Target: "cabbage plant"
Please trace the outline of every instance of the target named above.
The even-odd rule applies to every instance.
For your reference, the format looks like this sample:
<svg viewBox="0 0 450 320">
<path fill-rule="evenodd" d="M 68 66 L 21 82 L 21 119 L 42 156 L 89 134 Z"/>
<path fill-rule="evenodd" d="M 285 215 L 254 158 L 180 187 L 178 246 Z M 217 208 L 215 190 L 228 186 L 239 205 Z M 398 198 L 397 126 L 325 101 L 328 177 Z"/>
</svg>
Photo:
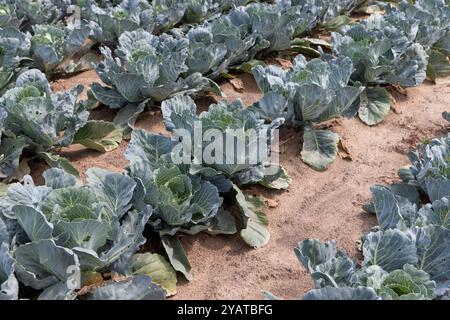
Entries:
<svg viewBox="0 0 450 320">
<path fill-rule="evenodd" d="M 132 134 L 131 140 L 125 156 L 130 162 L 128 170 L 130 175 L 136 183 L 136 195 L 133 200 L 133 207 L 139 210 L 150 205 L 155 209 L 150 221 L 151 226 L 161 237 L 163 245 L 174 268 L 183 273 L 188 280 L 192 279 L 191 268 L 181 243 L 174 235 L 178 233 L 195 234 L 202 232 L 207 232 L 211 234 L 232 234 L 236 232 L 236 228 L 234 220 L 230 213 L 220 208 L 222 201 L 217 186 L 198 175 L 190 174 L 188 166 L 178 164 L 173 162 L 172 153 L 175 143 L 170 138 L 136 129 Z"/>
<path fill-rule="evenodd" d="M 85 42 L 90 34 L 90 29 L 84 27 L 66 28 L 55 25 L 33 25 L 33 34 L 31 38 L 31 52 L 35 66 L 41 70 L 50 78 L 55 74 L 66 74 L 83 71 L 92 68 L 91 63 L 99 62 L 97 56 L 92 53 L 87 53 L 79 57 L 75 57 L 82 50 L 86 50 Z"/>
<path fill-rule="evenodd" d="M 427 76 L 430 80 L 435 81 L 437 77 L 445 77 L 450 75 L 450 63 L 448 58 L 450 57 L 450 25 L 448 22 L 450 19 L 450 7 L 448 1 L 442 0 L 435 1 L 429 0 L 419 0 L 411 4 L 405 1 L 401 1 L 398 9 L 388 6 L 387 9 L 386 19 L 391 24 L 403 32 L 409 39 L 422 45 L 426 50 L 429 56 L 427 71 Z"/>
<path fill-rule="evenodd" d="M 217 18 L 198 27 L 191 29 L 186 36 L 189 41 L 189 55 L 186 62 L 190 73 L 199 72 L 212 79 L 220 77 L 222 73 L 226 73 L 229 67 L 238 65 L 244 62 L 254 59 L 258 53 L 270 46 L 270 42 L 251 29 L 251 18 L 244 8 L 236 8 L 227 14 Z"/>
<path fill-rule="evenodd" d="M 448 214 L 450 207 L 449 199 L 450 193 L 448 174 L 449 160 L 448 137 L 435 140 L 411 154 L 411 166 L 400 171 L 403 182 L 387 186 L 376 185 L 371 188 L 373 199 L 371 205 L 364 207 L 368 211 L 375 214 L 378 222 L 378 227 L 362 237 L 361 245 L 363 260 L 358 263 L 349 258 L 345 252 L 337 249 L 335 241 L 321 242 L 315 239 L 309 239 L 299 242 L 295 252 L 299 260 L 310 273 L 317 288 L 305 293 L 304 300 L 415 300 L 448 299 L 449 295 L 450 267 L 450 222 Z M 268 292 L 266 298 L 277 298 Z"/>
<path fill-rule="evenodd" d="M 251 108 L 263 118 L 269 120 L 279 117 L 285 117 L 288 124 L 299 126 L 304 129 L 303 140 L 303 148 L 301 154 L 304 161 L 316 170 L 324 170 L 333 162 L 337 155 L 339 138 L 337 134 L 329 130 L 317 129 L 315 124 L 341 116 L 347 111 L 362 92 L 363 88 L 348 85 L 353 68 L 352 61 L 346 57 L 333 58 L 325 55 L 320 59 L 314 59 L 307 62 L 304 56 L 300 55 L 295 58 L 292 70 L 285 70 L 277 66 L 256 66 L 252 72 L 259 87 L 264 94 L 263 98 Z"/>
<path fill-rule="evenodd" d="M 20 283 L 40 291 L 38 299 L 65 300 L 77 298 L 77 292 L 89 279 L 101 277 L 103 272 L 116 272 L 125 276 L 131 276 L 130 265 L 133 255 L 145 241 L 142 234 L 146 224 L 153 211 L 152 206 L 146 206 L 141 211 L 131 210 L 136 182 L 131 178 L 119 173 L 113 173 L 102 169 L 94 168 L 87 170 L 87 185 L 83 186 L 75 177 L 55 168 L 44 172 L 45 185 L 36 186 L 31 177 L 25 176 L 24 184 L 16 183 L 10 185 L 5 196 L 0 199 L 0 238 L 2 242 L 0 253 L 2 273 L 1 297 L 17 298 L 17 283 L 11 275 L 13 271 Z M 124 287 L 129 287 L 127 298 L 164 297 L 164 291 L 152 283 L 149 277 L 136 275 L 115 285 L 108 283 L 87 296 L 92 299 L 117 297 L 123 293 Z M 8 277 L 5 283 L 4 274 Z"/>
</svg>

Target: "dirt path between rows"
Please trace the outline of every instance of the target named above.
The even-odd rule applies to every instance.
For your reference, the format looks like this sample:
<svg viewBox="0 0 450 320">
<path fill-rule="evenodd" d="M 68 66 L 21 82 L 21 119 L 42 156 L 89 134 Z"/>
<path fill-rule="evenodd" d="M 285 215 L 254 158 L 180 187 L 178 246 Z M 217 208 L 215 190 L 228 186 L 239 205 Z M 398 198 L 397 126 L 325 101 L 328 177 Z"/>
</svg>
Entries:
<svg viewBox="0 0 450 320">
<path fill-rule="evenodd" d="M 384 184 L 395 180 L 398 168 L 408 163 L 406 153 L 425 139 L 445 133 L 445 121 L 441 119 L 441 112 L 450 110 L 450 79 L 444 79 L 433 85 L 427 82 L 419 87 L 407 90 L 407 98 L 396 93 L 397 104 L 383 123 L 370 129 L 357 119 L 341 119 L 333 124 L 333 129 L 340 134 L 353 160 L 338 158 L 326 172 L 315 172 L 300 160 L 301 136 L 294 129 L 283 130 L 281 136 L 281 162 L 293 179 L 290 190 L 282 192 L 252 188 L 247 191 L 266 197 L 271 207 L 266 209 L 270 224 L 271 240 L 266 247 L 256 250 L 250 248 L 240 239 L 239 235 L 214 237 L 203 235 L 182 238 L 194 271 L 194 281 L 188 282 L 179 277 L 178 294 L 172 299 L 261 299 L 263 290 L 267 290 L 283 298 L 297 299 L 314 286 L 309 275 L 299 264 L 292 250 L 298 241 L 308 238 L 324 240 L 336 239 L 338 248 L 345 249 L 351 256 L 358 257 L 357 242 L 362 234 L 375 225 L 375 219 L 362 211 L 361 205 L 370 199 L 370 186 L 377 183 Z M 120 172 L 128 162 L 122 157 L 127 145 L 124 141 L 119 149 L 105 155 L 86 150 L 80 146 L 73 146 L 62 151 L 82 173 L 89 167 L 97 166 Z M 261 95 L 250 75 L 241 75 L 244 90 L 238 93 L 229 82 L 221 85 L 229 100 L 240 97 L 247 105 L 257 101 Z M 159 111 L 148 111 L 138 120 L 138 126 L 149 130 L 165 133 Z M 95 72 L 89 72 L 53 84 L 54 89 L 67 89 L 78 83 L 87 85 L 96 80 Z M 93 117 L 111 120 L 114 112 L 105 109 L 93 111 Z M 201 99 L 200 103 L 204 108 L 212 99 Z"/>
</svg>

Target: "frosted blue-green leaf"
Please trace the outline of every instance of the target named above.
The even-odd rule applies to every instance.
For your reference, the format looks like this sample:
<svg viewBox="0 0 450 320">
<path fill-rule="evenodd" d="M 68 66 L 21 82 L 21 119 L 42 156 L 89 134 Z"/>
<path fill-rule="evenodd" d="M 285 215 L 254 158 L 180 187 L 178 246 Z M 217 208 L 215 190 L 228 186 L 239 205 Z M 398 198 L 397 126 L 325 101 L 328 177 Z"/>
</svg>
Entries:
<svg viewBox="0 0 450 320">
<path fill-rule="evenodd" d="M 286 76 L 286 72 L 281 68 L 277 66 L 270 65 L 266 67 L 258 65 L 252 69 L 252 73 L 260 89 L 263 93 L 267 93 L 271 91 L 275 86 L 283 87 Z"/>
<path fill-rule="evenodd" d="M 395 183 L 388 186 L 388 188 L 396 195 L 407 199 L 412 203 L 418 205 L 420 204 L 420 196 L 416 186 L 408 184 L 402 183 Z"/>
<path fill-rule="evenodd" d="M 145 99 L 141 92 L 141 86 L 144 81 L 142 76 L 135 74 L 116 74 L 112 76 L 112 77 L 116 90 L 129 102 L 133 103 L 138 102 L 145 100 Z"/>
<path fill-rule="evenodd" d="M 280 117 L 288 118 L 292 117 L 292 103 L 282 95 L 275 92 L 270 91 L 264 95 L 261 99 L 252 106 L 251 109 L 258 113 L 260 117 L 268 121 L 272 121 Z"/>
<path fill-rule="evenodd" d="M 37 241 L 47 239 L 52 239 L 53 228 L 53 224 L 49 223 L 46 219 L 43 213 L 40 212 L 31 207 L 27 206 L 15 206 L 12 210 L 17 219 L 19 224 L 25 232 L 30 240 L 31 241 Z"/>
<path fill-rule="evenodd" d="M 365 89 L 362 87 L 357 87 L 345 86 L 341 88 L 335 90 L 335 96 L 331 103 L 331 105 L 320 117 L 321 120 L 325 121 L 335 117 L 339 117 L 343 115 L 347 112 L 363 91 Z"/>
<path fill-rule="evenodd" d="M 119 282 L 110 282 L 104 286 L 98 288 L 88 296 L 88 300 L 163 300 L 166 294 L 165 291 L 153 283 L 151 278 L 146 275 L 136 275 Z"/>
<path fill-rule="evenodd" d="M 392 62 L 391 68 L 386 78 L 387 83 L 396 84 L 405 87 L 412 87 L 420 85 L 426 78 L 426 72 L 429 58 L 423 46 L 418 43 L 413 43 L 404 50 L 401 55 L 397 56 Z"/>
<path fill-rule="evenodd" d="M 377 294 L 375 292 L 372 288 L 358 287 L 360 288 L 342 287 L 326 287 L 324 288 L 311 290 L 304 295 L 303 299 L 306 300 L 378 300 Z"/>
<path fill-rule="evenodd" d="M 297 89 L 295 97 L 293 103 L 294 113 L 298 121 L 313 121 L 317 119 L 321 114 L 327 110 L 329 104 L 333 101 L 334 97 L 334 92 L 331 90 L 323 88 L 316 84 L 306 84 L 301 86 Z"/>
<path fill-rule="evenodd" d="M 6 197 L 1 198 L 1 202 L 3 210 L 2 214 L 13 219 L 15 218 L 11 211 L 14 206 L 19 205 L 23 205 L 32 207 L 38 209 L 47 195 L 51 190 L 51 189 L 45 186 L 36 186 L 33 181 L 32 177 L 27 175 L 22 179 L 24 180 L 23 184 L 17 183 L 10 184 L 7 192 Z"/>
<path fill-rule="evenodd" d="M 207 181 L 202 181 L 198 190 L 194 194 L 192 199 L 192 203 L 190 210 L 192 213 L 192 219 L 194 223 L 206 222 L 207 221 L 214 216 L 215 216 L 222 202 L 217 189 L 214 185 Z"/>
<path fill-rule="evenodd" d="M 391 97 L 389 93 L 386 89 L 379 87 L 374 88 L 369 88 L 362 92 L 360 98 L 360 105 L 358 113 L 360 119 L 365 123 L 370 126 L 378 124 L 384 120 L 385 116 L 389 113 L 391 102 Z"/>
<path fill-rule="evenodd" d="M 0 67 L 0 91 L 7 86 L 10 81 L 11 81 L 14 75 L 14 72 L 5 68 L 6 67 Z"/>
<path fill-rule="evenodd" d="M 445 120 L 450 122 L 450 113 L 448 112 L 443 112 L 442 115 Z"/>
<path fill-rule="evenodd" d="M 403 182 L 407 183 L 416 179 L 411 171 L 411 166 L 404 166 L 398 170 L 398 174 L 400 178 L 401 178 Z"/>
<path fill-rule="evenodd" d="M 46 77 L 40 70 L 36 69 L 32 69 L 26 71 L 22 73 L 17 77 L 16 84 L 17 87 L 22 87 L 31 86 L 35 87 L 41 91 L 42 91 L 48 95 L 50 95 L 51 92 L 50 85 Z"/>
<path fill-rule="evenodd" d="M 153 208 L 150 206 L 146 206 L 141 212 L 133 211 L 129 212 L 121 222 L 120 228 L 110 250 L 103 255 L 102 258 L 108 264 L 112 264 L 111 269 L 122 274 L 126 274 L 132 257 L 146 241 L 146 239 L 143 234 L 145 228 L 153 212 Z"/>
<path fill-rule="evenodd" d="M 83 272 L 100 270 L 104 268 L 108 265 L 108 261 L 99 257 L 99 256 L 96 252 L 92 250 L 79 247 L 75 247 L 71 250 L 78 256 L 81 271 Z"/>
<path fill-rule="evenodd" d="M 367 19 L 344 29 L 342 34 L 333 33 L 332 40 L 333 52 L 339 56 L 346 56 L 352 59 L 355 69 L 352 75 L 352 80 L 361 82 L 365 85 L 388 84 L 397 85 L 406 87 L 417 86 L 425 80 L 428 56 L 425 49 L 415 37 L 420 37 L 421 30 L 419 20 L 423 20 L 424 14 L 420 18 L 412 17 L 414 10 L 404 9 L 408 14 L 399 14 L 400 22 L 393 21 L 391 12 L 385 15 L 373 15 Z M 389 11 L 402 13 L 402 10 L 396 10 L 388 7 Z"/>
<path fill-rule="evenodd" d="M 133 128 L 134 130 L 135 123 L 140 114 L 145 110 L 146 105 L 148 101 L 144 100 L 143 102 L 137 105 L 135 104 L 128 104 L 119 110 L 113 120 L 114 125 L 118 128 L 122 130 L 124 137 L 129 137 L 129 134 Z"/>
<path fill-rule="evenodd" d="M 363 253 L 364 257 L 363 266 L 378 265 L 386 271 L 391 272 L 397 269 L 403 268 L 403 265 L 408 264 L 417 265 L 419 257 L 415 242 L 410 236 L 397 229 L 390 229 L 385 231 L 371 232 L 363 237 Z"/>
<path fill-rule="evenodd" d="M 48 81 L 40 71 L 32 69 L 21 74 L 16 81 L 16 86 L 7 91 L 2 98 L 0 103 L 8 113 L 8 129 L 19 136 L 23 136 L 27 143 L 28 149 L 33 154 L 40 154 L 51 165 L 70 166 L 62 160 L 58 162 L 57 156 L 52 156 L 46 153 L 53 147 L 67 147 L 72 141 L 76 131 L 88 121 L 89 113 L 85 108 L 84 104 L 78 101 L 78 97 L 83 88 L 80 84 L 70 91 L 51 93 Z"/>
<path fill-rule="evenodd" d="M 11 100 L 6 100 L 3 106 L 8 113 L 8 119 L 9 127 L 17 127 L 18 131 L 32 140 L 36 144 L 41 146 L 45 149 L 51 147 L 56 137 L 56 117 L 53 103 L 50 99 L 42 97 L 31 97 L 19 102 L 14 102 Z M 25 103 L 27 107 L 23 107 Z"/>
<path fill-rule="evenodd" d="M 114 240 L 106 248 L 100 247 L 97 251 L 104 248 L 104 251 L 97 252 L 89 248 L 75 247 L 72 249 L 78 257 L 80 262 L 81 271 L 97 271 L 107 267 L 111 270 L 121 274 L 128 274 L 131 257 L 136 253 L 140 246 L 144 244 L 146 240 L 143 235 L 144 229 L 152 213 L 152 208 L 145 208 L 145 210 L 140 212 L 132 211 L 122 220 L 120 225 L 106 225 L 101 232 L 104 233 L 109 226 L 114 227 L 114 231 L 107 234 L 109 240 Z M 80 241 L 88 244 L 90 238 L 77 237 Z M 104 241 L 105 234 L 99 236 L 97 244 Z M 79 231 L 89 231 L 89 229 L 82 229 Z M 115 239 L 109 239 L 113 235 Z"/>
<path fill-rule="evenodd" d="M 0 244 L 4 242 L 9 242 L 9 235 L 6 224 L 3 221 L 1 217 L 0 219 Z"/>
<path fill-rule="evenodd" d="M 193 275 L 189 261 L 185 251 L 179 239 L 175 236 L 162 236 L 161 239 L 164 248 L 169 258 L 171 264 L 175 270 L 181 272 L 185 276 L 188 281 L 193 281 Z"/>
<path fill-rule="evenodd" d="M 339 138 L 337 134 L 329 130 L 318 130 L 311 127 L 305 127 L 303 137 L 303 147 L 301 153 L 303 161 L 315 169 L 321 171 L 325 170 L 336 158 L 338 149 L 337 145 L 339 141 Z"/>
<path fill-rule="evenodd" d="M 137 73 L 142 75 L 145 81 L 148 85 L 153 85 L 158 78 L 159 76 L 159 68 L 157 59 L 153 56 L 149 55 L 139 59 L 134 66 L 135 70 Z"/>
<path fill-rule="evenodd" d="M 168 100 L 162 101 L 161 108 L 163 116 L 163 121 L 167 131 L 172 131 L 175 129 L 182 129 L 193 130 L 193 123 L 195 119 L 196 111 L 196 105 L 193 99 L 188 96 L 177 96 Z"/>
</svg>

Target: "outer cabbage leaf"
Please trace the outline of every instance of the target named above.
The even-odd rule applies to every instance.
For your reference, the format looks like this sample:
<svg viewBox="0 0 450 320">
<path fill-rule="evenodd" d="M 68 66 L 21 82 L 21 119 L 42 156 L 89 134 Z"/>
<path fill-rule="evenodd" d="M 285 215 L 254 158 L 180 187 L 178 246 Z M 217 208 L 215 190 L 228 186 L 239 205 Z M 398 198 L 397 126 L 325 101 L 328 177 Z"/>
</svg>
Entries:
<svg viewBox="0 0 450 320">
<path fill-rule="evenodd" d="M 66 248 L 56 245 L 53 240 L 41 240 L 37 242 L 32 242 L 19 246 L 14 252 L 14 257 L 17 262 L 16 267 L 16 272 L 18 279 L 26 285 L 30 286 L 36 289 L 43 289 L 56 284 L 67 281 L 71 275 L 70 268 L 78 268 L 79 264 L 78 259 L 74 252 Z"/>
<path fill-rule="evenodd" d="M 32 56 L 37 67 L 44 72 L 49 77 L 56 73 L 68 73 L 84 71 L 91 68 L 88 59 L 92 62 L 98 62 L 95 55 L 89 53 L 76 59 L 75 55 L 85 48 L 85 42 L 89 35 L 90 29 L 86 27 L 78 27 L 71 29 L 65 29 L 61 27 L 52 25 L 33 25 L 33 35 L 31 38 L 31 46 Z"/>
<path fill-rule="evenodd" d="M 143 275 L 137 275 L 116 283 L 112 281 L 104 286 L 98 288 L 88 296 L 88 300 L 163 300 L 165 297 L 165 291 L 154 284 L 149 276 Z"/>
<path fill-rule="evenodd" d="M 356 271 L 356 267 L 352 260 L 348 258 L 345 252 L 336 250 L 336 243 L 332 241 L 323 244 L 319 241 L 315 239 L 309 239 L 298 243 L 300 244 L 294 249 L 298 259 L 311 274 L 312 277 L 316 283 L 317 287 L 336 287 L 348 285 L 354 272 Z"/>
<path fill-rule="evenodd" d="M 78 96 L 82 90 L 82 86 L 79 86 L 70 91 L 62 93 L 51 93 L 48 82 L 43 74 L 38 70 L 34 69 L 25 72 L 20 75 L 16 82 L 16 87 L 6 92 L 0 100 L 0 105 L 7 111 L 8 115 L 6 127 L 18 136 L 24 136 L 31 149 L 37 152 L 45 151 L 54 146 L 68 146 L 72 141 L 76 131 L 86 123 L 89 113 L 88 111 L 84 110 L 84 106 L 77 101 Z"/>
<path fill-rule="evenodd" d="M 164 122 L 167 130 L 173 131 L 175 136 L 181 128 L 191 135 L 190 140 L 194 137 L 200 126 L 204 135 L 202 145 L 193 146 L 192 141 L 181 141 L 183 155 L 190 161 L 192 156 L 190 174 L 202 174 L 207 180 L 222 175 L 241 184 L 256 183 L 264 183 L 264 179 L 276 175 L 280 179 L 280 167 L 274 172 L 272 167 L 268 166 L 270 149 L 274 140 L 274 131 L 284 122 L 284 118 L 277 118 L 266 124 L 253 110 L 245 109 L 239 99 L 228 105 L 224 102 L 211 105 L 207 111 L 202 112 L 199 116 L 195 116 L 196 108 L 195 104 L 190 97 L 177 97 L 163 102 L 162 107 Z M 239 153 L 234 150 L 238 144 L 246 151 Z M 265 148 L 253 149 L 258 145 L 265 144 Z M 282 179 L 286 182 L 290 179 L 286 176 Z M 234 144 L 227 144 L 226 141 L 234 141 Z"/>
</svg>

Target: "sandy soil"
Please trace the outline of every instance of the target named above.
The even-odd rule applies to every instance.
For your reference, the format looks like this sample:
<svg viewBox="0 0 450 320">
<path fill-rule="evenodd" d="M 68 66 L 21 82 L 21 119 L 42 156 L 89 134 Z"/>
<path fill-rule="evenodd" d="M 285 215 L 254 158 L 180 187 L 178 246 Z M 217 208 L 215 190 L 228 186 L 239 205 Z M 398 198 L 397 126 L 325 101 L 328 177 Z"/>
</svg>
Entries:
<svg viewBox="0 0 450 320">
<path fill-rule="evenodd" d="M 357 242 L 362 234 L 375 225 L 375 219 L 362 211 L 361 205 L 370 199 L 370 186 L 377 183 L 384 184 L 395 180 L 397 169 L 407 163 L 406 153 L 424 139 L 443 134 L 445 130 L 445 124 L 441 117 L 441 113 L 450 109 L 450 80 L 446 79 L 435 85 L 429 83 L 407 90 L 407 97 L 394 93 L 397 103 L 395 108 L 382 124 L 375 127 L 367 127 L 357 119 L 341 119 L 331 124 L 334 130 L 338 132 L 347 147 L 352 160 L 338 158 L 326 172 L 315 172 L 300 160 L 301 134 L 293 129 L 284 129 L 281 134 L 281 162 L 293 178 L 290 190 L 283 192 L 266 190 L 255 187 L 246 191 L 261 195 L 269 200 L 271 208 L 266 209 L 270 224 L 271 240 L 266 247 L 256 250 L 248 248 L 238 235 L 213 237 L 206 235 L 182 238 L 195 274 L 195 280 L 189 283 L 179 276 L 178 294 L 172 299 L 261 299 L 263 290 L 267 290 L 278 296 L 289 299 L 299 298 L 313 286 L 310 276 L 297 261 L 293 249 L 298 241 L 308 238 L 324 240 L 336 239 L 338 248 L 343 249 L 358 258 Z M 88 167 L 97 166 L 116 171 L 122 171 L 127 162 L 123 157 L 127 142 L 123 142 L 119 149 L 106 154 L 89 151 L 80 146 L 73 146 L 62 151 L 83 174 Z M 245 87 L 239 91 L 228 81 L 221 85 L 229 101 L 240 97 L 247 105 L 257 101 L 261 95 L 251 75 L 240 75 L 238 82 Z M 145 112 L 138 120 L 137 126 L 149 130 L 164 133 L 160 112 L 154 110 Z M 94 72 L 88 72 L 70 79 L 54 83 L 54 89 L 67 89 L 78 83 L 87 85 L 97 80 Z M 115 112 L 103 108 L 93 111 L 93 118 L 112 119 Z M 203 109 L 214 100 L 210 97 L 198 100 Z"/>
</svg>

